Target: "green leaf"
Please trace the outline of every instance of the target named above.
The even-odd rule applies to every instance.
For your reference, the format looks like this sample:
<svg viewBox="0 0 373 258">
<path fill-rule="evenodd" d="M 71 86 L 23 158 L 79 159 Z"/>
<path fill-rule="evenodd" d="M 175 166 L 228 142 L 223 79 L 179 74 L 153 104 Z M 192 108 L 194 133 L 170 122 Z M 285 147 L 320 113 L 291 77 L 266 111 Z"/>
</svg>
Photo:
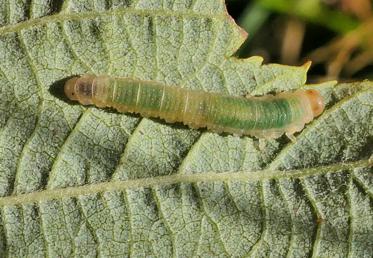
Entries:
<svg viewBox="0 0 373 258">
<path fill-rule="evenodd" d="M 372 200 L 373 84 L 369 81 L 334 86 L 334 82 L 305 86 L 319 89 L 327 101 L 327 110 L 297 135 L 294 143 L 284 137 L 276 140 L 267 140 L 218 134 L 131 115 L 118 114 L 94 108 L 86 108 L 66 102 L 62 96 L 50 94 L 51 86 L 70 75 L 90 73 L 135 77 L 235 95 L 259 94 L 303 87 L 308 66 L 294 67 L 275 65 L 262 65 L 259 56 L 242 60 L 232 57 L 247 36 L 228 15 L 222 0 L 120 0 L 102 1 L 72 0 L 57 4 L 52 1 L 35 0 L 31 1 L 1 1 L 0 6 L 0 162 L 0 257 L 158 256 L 163 257 L 220 256 L 367 257 L 372 253 L 373 221 Z"/>
</svg>

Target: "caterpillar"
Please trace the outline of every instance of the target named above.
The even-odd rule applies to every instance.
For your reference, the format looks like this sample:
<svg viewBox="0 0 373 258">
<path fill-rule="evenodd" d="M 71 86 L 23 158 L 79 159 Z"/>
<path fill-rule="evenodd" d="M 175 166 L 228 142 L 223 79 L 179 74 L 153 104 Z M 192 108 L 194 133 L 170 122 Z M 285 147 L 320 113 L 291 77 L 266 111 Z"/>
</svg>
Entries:
<svg viewBox="0 0 373 258">
<path fill-rule="evenodd" d="M 159 117 L 169 123 L 181 122 L 192 128 L 200 128 L 205 127 L 209 130 L 220 133 L 225 132 L 237 135 L 248 135 L 260 138 L 277 138 L 285 133 L 290 136 L 303 129 L 304 125 L 322 113 L 324 109 L 324 100 L 317 90 L 299 90 L 271 95 L 256 97 L 240 97 L 170 86 L 154 81 L 147 81 L 129 78 L 117 78 L 104 75 L 98 76 L 87 74 L 86 75 L 73 77 L 65 83 L 64 92 L 70 100 L 77 101 L 83 105 L 94 105 L 98 107 L 111 107 L 120 112 L 138 113 L 144 117 Z"/>
</svg>

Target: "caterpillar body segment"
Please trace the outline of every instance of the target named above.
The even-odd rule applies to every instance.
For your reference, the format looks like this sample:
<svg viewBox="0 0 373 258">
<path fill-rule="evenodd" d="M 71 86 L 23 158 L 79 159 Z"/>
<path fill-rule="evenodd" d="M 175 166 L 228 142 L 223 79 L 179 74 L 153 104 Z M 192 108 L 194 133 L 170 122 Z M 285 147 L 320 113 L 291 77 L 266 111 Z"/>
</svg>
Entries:
<svg viewBox="0 0 373 258">
<path fill-rule="evenodd" d="M 323 99 L 316 90 L 301 90 L 281 93 L 275 96 L 249 97 L 247 98 L 187 89 L 174 86 L 169 86 L 153 81 L 146 81 L 127 78 L 118 78 L 105 76 L 84 75 L 80 77 L 74 77 L 66 82 L 64 90 L 69 99 L 78 101 L 84 105 L 95 105 L 99 107 L 112 107 L 121 112 L 139 113 L 143 117 L 159 117 L 169 122 L 181 122 L 193 128 L 207 127 L 210 131 L 231 133 L 239 135 L 249 135 L 261 138 L 276 138 L 285 133 L 289 135 L 302 130 L 305 124 L 310 122 L 315 117 L 321 114 L 324 108 Z"/>
</svg>

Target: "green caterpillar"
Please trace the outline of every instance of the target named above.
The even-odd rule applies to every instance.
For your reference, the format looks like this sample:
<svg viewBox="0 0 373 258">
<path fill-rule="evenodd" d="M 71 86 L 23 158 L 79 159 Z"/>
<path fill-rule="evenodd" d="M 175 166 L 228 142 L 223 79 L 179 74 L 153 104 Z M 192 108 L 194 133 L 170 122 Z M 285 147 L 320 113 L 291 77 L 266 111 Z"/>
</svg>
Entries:
<svg viewBox="0 0 373 258">
<path fill-rule="evenodd" d="M 207 127 L 210 131 L 231 133 L 238 135 L 249 135 L 261 138 L 278 138 L 284 133 L 290 136 L 296 132 L 302 130 L 304 126 L 324 111 L 324 100 L 316 90 L 301 90 L 281 93 L 275 96 L 250 97 L 246 98 L 169 86 L 153 81 L 148 81 L 126 78 L 117 78 L 105 76 L 84 75 L 80 77 L 74 77 L 67 81 L 64 88 L 65 93 L 69 99 L 78 101 L 83 105 L 95 105 L 99 107 L 112 107 L 121 112 L 129 112 L 138 113 L 144 117 L 159 117 L 168 122 L 181 122 L 193 128 Z"/>
</svg>

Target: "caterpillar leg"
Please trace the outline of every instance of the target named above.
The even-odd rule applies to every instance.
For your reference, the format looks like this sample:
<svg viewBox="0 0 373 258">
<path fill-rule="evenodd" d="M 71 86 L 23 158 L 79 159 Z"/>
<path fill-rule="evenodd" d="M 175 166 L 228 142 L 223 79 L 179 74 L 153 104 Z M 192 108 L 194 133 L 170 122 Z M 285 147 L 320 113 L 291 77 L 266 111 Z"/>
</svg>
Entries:
<svg viewBox="0 0 373 258">
<path fill-rule="evenodd" d="M 289 133 L 285 133 L 285 134 L 294 144 L 296 142 L 296 138 L 293 134 Z"/>
<path fill-rule="evenodd" d="M 256 96 L 254 96 L 249 93 L 248 93 L 245 95 L 242 96 L 248 99 L 255 97 Z"/>
</svg>

